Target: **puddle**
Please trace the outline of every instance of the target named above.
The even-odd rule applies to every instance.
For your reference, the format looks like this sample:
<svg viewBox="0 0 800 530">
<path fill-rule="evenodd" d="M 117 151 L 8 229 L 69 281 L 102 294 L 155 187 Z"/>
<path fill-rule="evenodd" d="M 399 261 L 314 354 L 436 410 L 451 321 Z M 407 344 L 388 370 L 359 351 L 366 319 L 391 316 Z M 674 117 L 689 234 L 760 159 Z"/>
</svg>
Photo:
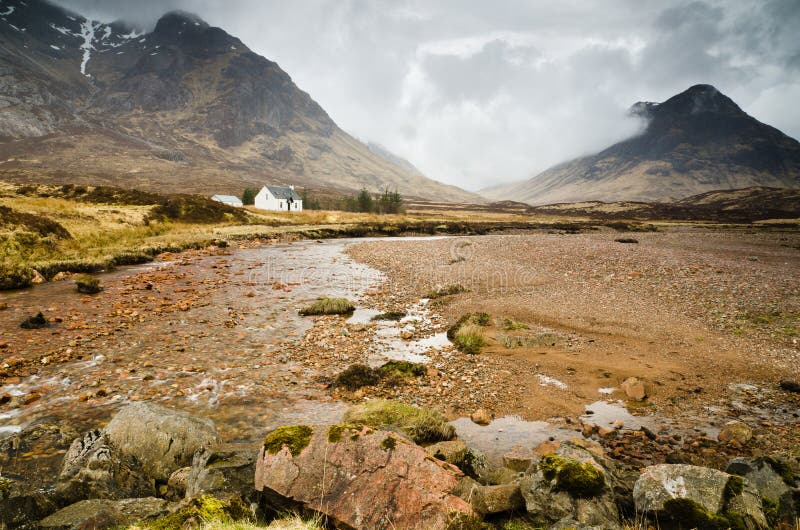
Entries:
<svg viewBox="0 0 800 530">
<path fill-rule="evenodd" d="M 615 422 L 622 421 L 624 429 L 633 430 L 637 430 L 643 426 L 652 428 L 654 422 L 651 417 L 634 416 L 627 410 L 622 402 L 610 402 L 600 400 L 585 406 L 587 412 L 579 418 L 585 423 L 597 425 L 601 427 L 610 428 L 614 427 Z M 590 410 L 593 414 L 588 414 Z"/>
<path fill-rule="evenodd" d="M 382 313 L 377 310 L 367 308 L 363 308 L 359 307 L 354 312 L 351 317 L 345 321 L 349 324 L 367 324 L 372 322 L 372 318 Z"/>
<path fill-rule="evenodd" d="M 547 440 L 566 440 L 581 435 L 573 430 L 556 427 L 545 421 L 525 421 L 516 416 L 506 416 L 494 420 L 487 426 L 477 425 L 468 418 L 461 418 L 450 422 L 456 429 L 458 438 L 466 442 L 468 446 L 476 448 L 485 453 L 489 460 L 496 465 L 502 465 L 502 456 L 516 446 L 520 446 L 532 448 Z"/>
</svg>

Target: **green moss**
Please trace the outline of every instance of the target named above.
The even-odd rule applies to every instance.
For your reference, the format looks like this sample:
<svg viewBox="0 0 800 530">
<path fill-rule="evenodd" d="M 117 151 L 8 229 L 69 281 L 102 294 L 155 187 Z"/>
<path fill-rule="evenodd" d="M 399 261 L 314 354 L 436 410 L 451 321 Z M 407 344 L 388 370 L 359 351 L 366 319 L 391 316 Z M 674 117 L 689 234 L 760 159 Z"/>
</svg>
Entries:
<svg viewBox="0 0 800 530">
<path fill-rule="evenodd" d="M 224 501 L 209 495 L 204 495 L 198 498 L 193 499 L 189 505 L 167 516 L 151 521 L 146 521 L 139 523 L 138 527 L 154 530 L 177 530 L 182 528 L 187 521 L 194 518 L 198 523 L 217 522 L 227 522 L 250 519 L 252 515 L 251 511 L 238 499 Z"/>
<path fill-rule="evenodd" d="M 550 481 L 555 481 L 556 488 L 580 497 L 590 497 L 599 494 L 606 486 L 604 473 L 591 464 L 578 462 L 555 455 L 545 455 L 540 461 L 538 465 L 544 477 Z"/>
<path fill-rule="evenodd" d="M 427 374 L 427 368 L 424 364 L 405 361 L 390 361 L 378 368 L 378 373 L 383 377 L 388 377 L 392 376 L 401 378 L 406 377 L 421 377 Z"/>
<path fill-rule="evenodd" d="M 769 456 L 764 458 L 764 461 L 777 473 L 780 475 L 785 484 L 791 487 L 794 487 L 796 481 L 796 477 L 792 470 L 786 462 L 776 457 Z"/>
<path fill-rule="evenodd" d="M 0 499 L 5 498 L 9 493 L 11 489 L 12 484 L 13 484 L 11 480 L 0 477 Z"/>
<path fill-rule="evenodd" d="M 335 385 L 352 391 L 365 386 L 376 385 L 380 379 L 379 373 L 375 370 L 368 366 L 363 364 L 353 364 L 336 376 Z"/>
<path fill-rule="evenodd" d="M 770 528 L 774 528 L 775 527 L 779 517 L 779 502 L 766 498 L 762 498 L 762 509 L 764 513 L 766 519 Z"/>
<path fill-rule="evenodd" d="M 364 425 L 375 428 L 383 426 L 397 426 L 417 443 L 434 442 L 452 439 L 455 435 L 455 430 L 439 412 L 400 403 L 395 401 L 378 399 L 354 406 L 345 411 L 343 422 L 359 425 Z"/>
<path fill-rule="evenodd" d="M 354 304 L 345 298 L 321 298 L 311 305 L 299 311 L 299 314 L 303 316 L 322 315 L 347 314 L 352 313 L 355 309 Z"/>
<path fill-rule="evenodd" d="M 337 424 L 329 426 L 327 437 L 329 443 L 337 443 L 341 441 L 344 431 L 350 427 L 346 425 L 340 424 Z"/>
<path fill-rule="evenodd" d="M 382 439 L 381 445 L 382 449 L 387 450 L 385 451 L 390 451 L 395 449 L 397 444 L 397 440 L 393 437 L 391 436 L 387 436 L 383 441 Z"/>
<path fill-rule="evenodd" d="M 700 530 L 737 530 L 747 528 L 741 525 L 743 519 L 738 514 L 734 514 L 730 517 L 710 513 L 700 504 L 690 499 L 683 498 L 669 499 L 664 504 L 664 512 L 669 518 L 683 526 Z"/>
<path fill-rule="evenodd" d="M 726 501 L 731 499 L 739 495 L 743 492 L 744 486 L 744 481 L 743 477 L 736 475 L 731 475 L 727 482 L 725 486 L 724 493 L 724 498 Z"/>
<path fill-rule="evenodd" d="M 292 426 L 283 426 L 276 429 L 265 438 L 264 445 L 265 450 L 270 454 L 275 454 L 282 450 L 283 447 L 288 447 L 293 456 L 298 456 L 308 445 L 313 434 L 312 427 L 305 425 L 294 425 Z"/>
<path fill-rule="evenodd" d="M 388 320 L 389 321 L 398 321 L 406 316 L 406 312 L 400 311 L 390 311 L 381 313 L 371 318 L 372 321 Z"/>
</svg>

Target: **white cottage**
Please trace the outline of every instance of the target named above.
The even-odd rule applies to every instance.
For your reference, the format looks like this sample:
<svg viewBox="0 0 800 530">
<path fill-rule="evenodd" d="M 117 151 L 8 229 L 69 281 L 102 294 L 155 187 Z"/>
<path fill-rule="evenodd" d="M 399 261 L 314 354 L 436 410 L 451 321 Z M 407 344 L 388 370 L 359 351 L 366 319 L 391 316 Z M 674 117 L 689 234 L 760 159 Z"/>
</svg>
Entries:
<svg viewBox="0 0 800 530">
<path fill-rule="evenodd" d="M 238 197 L 227 195 L 219 195 L 219 194 L 211 197 L 212 200 L 231 206 L 236 207 L 243 207 L 243 203 Z"/>
<path fill-rule="evenodd" d="M 279 211 L 303 211 L 302 197 L 294 190 L 294 186 L 280 187 L 282 186 L 264 186 L 255 197 L 254 204 L 255 208 L 264 210 Z"/>
</svg>

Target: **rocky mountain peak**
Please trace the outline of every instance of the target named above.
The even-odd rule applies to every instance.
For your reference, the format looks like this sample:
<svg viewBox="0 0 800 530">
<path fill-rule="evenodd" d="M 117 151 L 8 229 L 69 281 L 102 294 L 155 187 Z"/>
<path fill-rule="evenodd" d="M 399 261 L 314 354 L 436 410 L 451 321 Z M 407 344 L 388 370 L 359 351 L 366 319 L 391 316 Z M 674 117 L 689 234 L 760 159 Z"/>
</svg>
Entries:
<svg viewBox="0 0 800 530">
<path fill-rule="evenodd" d="M 207 23 L 198 16 L 194 14 L 178 10 L 174 10 L 165 14 L 158 20 L 153 33 L 160 36 L 177 35 L 189 31 L 196 31 L 206 29 L 210 27 Z"/>
<path fill-rule="evenodd" d="M 674 114 L 693 115 L 708 113 L 743 114 L 742 110 L 735 102 L 711 85 L 699 84 L 691 87 L 685 91 L 674 96 L 658 106 L 660 113 L 667 112 Z"/>
</svg>

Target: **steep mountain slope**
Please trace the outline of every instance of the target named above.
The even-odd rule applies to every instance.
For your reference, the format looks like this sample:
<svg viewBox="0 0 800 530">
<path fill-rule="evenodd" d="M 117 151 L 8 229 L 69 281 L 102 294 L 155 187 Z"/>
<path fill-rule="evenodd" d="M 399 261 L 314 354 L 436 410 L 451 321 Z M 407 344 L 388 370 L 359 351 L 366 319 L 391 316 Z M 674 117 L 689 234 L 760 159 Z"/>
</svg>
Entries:
<svg viewBox="0 0 800 530">
<path fill-rule="evenodd" d="M 610 201 L 641 201 L 677 199 L 714 190 L 762 186 L 784 188 L 800 188 L 800 143 L 774 128 L 760 122 L 743 111 L 729 98 L 710 85 L 696 85 L 662 103 L 637 103 L 630 111 L 648 121 L 646 127 L 640 135 L 616 144 L 597 154 L 563 163 L 520 183 L 483 190 L 485 196 L 497 199 L 515 199 L 535 205 L 589 200 Z"/>
<path fill-rule="evenodd" d="M 474 194 L 430 180 L 380 157 L 338 127 L 310 96 L 299 89 L 278 65 L 252 52 L 238 39 L 190 14 L 172 11 L 161 18 L 152 32 L 145 34 L 119 23 L 100 24 L 39 0 L 4 0 L 0 5 L 0 161 L 0 179 L 109 184 L 170 191 L 239 194 L 243 187 L 271 183 L 285 183 L 350 192 L 365 187 L 374 191 L 387 187 L 408 195 L 458 201 L 477 200 Z"/>
</svg>

